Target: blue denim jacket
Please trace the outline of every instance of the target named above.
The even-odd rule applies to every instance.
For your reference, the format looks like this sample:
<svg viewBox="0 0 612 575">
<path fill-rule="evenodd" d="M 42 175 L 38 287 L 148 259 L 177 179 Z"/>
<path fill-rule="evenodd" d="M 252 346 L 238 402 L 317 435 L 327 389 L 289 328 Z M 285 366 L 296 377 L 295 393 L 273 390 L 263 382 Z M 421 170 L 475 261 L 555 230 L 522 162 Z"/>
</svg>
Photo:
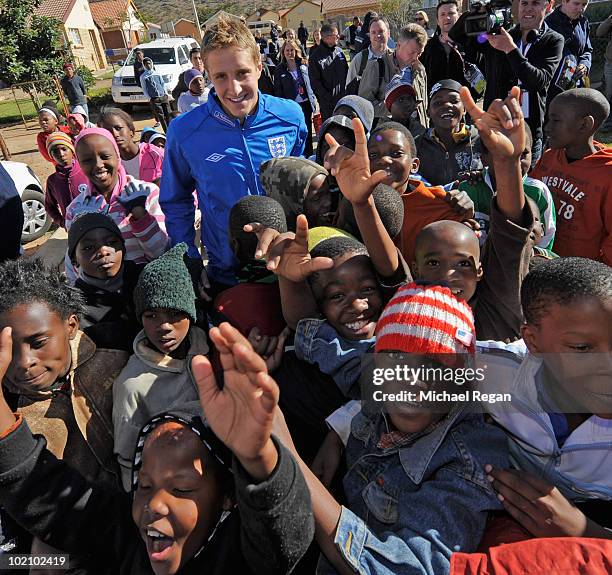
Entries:
<svg viewBox="0 0 612 575">
<path fill-rule="evenodd" d="M 303 319 L 298 322 L 294 340 L 295 352 L 298 359 L 317 365 L 321 372 L 332 376 L 336 384 L 345 396 L 354 399 L 360 398 L 359 381 L 362 370 L 362 359 L 368 351 L 373 351 L 375 337 L 362 340 L 349 340 L 342 338 L 325 319 Z"/>
<path fill-rule="evenodd" d="M 485 423 L 480 414 L 467 414 L 464 407 L 457 406 L 429 433 L 410 436 L 397 445 L 383 449 L 377 446 L 382 435 L 388 431 L 386 419 L 381 413 L 369 415 L 362 412 L 354 417 L 346 453 L 348 471 L 343 481 L 349 509 L 343 507 L 334 542 L 350 566 L 359 574 L 386 575 L 442 575 L 449 572 L 451 555 L 454 551 L 473 552 L 481 540 L 489 511 L 502 508 L 486 477 L 484 466 L 487 462 L 502 469 L 508 466 L 506 438 L 500 430 Z M 318 573 L 335 572 L 324 558 L 319 563 Z"/>
</svg>

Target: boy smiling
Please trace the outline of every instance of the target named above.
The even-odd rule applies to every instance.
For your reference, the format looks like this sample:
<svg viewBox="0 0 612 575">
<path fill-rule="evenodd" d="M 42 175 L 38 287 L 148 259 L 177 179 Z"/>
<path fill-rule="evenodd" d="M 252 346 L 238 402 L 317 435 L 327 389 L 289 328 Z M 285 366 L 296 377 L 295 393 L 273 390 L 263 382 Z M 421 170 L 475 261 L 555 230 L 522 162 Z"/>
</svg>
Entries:
<svg viewBox="0 0 612 575">
<path fill-rule="evenodd" d="M 262 69 L 259 48 L 248 28 L 241 22 L 222 20 L 208 30 L 203 40 L 202 59 L 213 86 L 207 104 L 199 107 L 187 118 L 177 118 L 169 131 L 161 187 L 161 203 L 167 216 L 169 233 L 173 244 L 184 242 L 188 245 L 192 272 L 204 289 L 211 286 L 195 244 L 193 189 L 197 190 L 199 207 L 202 211 L 202 240 L 209 257 L 208 274 L 217 287 L 237 283 L 234 272 L 239 264 L 232 252 L 228 236 L 227 225 L 230 208 L 244 195 L 265 195 L 259 179 L 259 166 L 270 158 L 292 155 L 299 156 L 303 151 L 307 132 L 301 109 L 295 102 L 258 93 L 258 82 Z"/>
</svg>

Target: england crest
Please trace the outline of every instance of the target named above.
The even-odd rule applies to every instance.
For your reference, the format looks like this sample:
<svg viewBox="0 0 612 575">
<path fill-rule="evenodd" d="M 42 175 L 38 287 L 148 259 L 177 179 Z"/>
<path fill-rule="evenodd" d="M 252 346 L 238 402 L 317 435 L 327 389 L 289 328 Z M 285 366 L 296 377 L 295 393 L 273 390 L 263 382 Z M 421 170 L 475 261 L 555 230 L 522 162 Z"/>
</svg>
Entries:
<svg viewBox="0 0 612 575">
<path fill-rule="evenodd" d="M 285 138 L 285 136 L 278 136 L 280 137 L 268 138 L 268 144 L 271 155 L 274 158 L 287 156 L 287 148 Z"/>
</svg>

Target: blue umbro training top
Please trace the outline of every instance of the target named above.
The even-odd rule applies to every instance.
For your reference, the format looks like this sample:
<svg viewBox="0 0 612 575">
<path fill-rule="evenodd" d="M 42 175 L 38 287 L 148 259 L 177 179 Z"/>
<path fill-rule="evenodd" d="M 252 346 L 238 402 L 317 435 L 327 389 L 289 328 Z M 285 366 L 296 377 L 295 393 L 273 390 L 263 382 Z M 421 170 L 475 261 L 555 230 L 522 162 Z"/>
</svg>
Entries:
<svg viewBox="0 0 612 575">
<path fill-rule="evenodd" d="M 230 208 L 241 198 L 247 195 L 265 195 L 259 179 L 260 164 L 272 158 L 291 155 L 300 156 L 303 152 L 307 132 L 301 107 L 295 102 L 260 93 L 256 114 L 247 117 L 243 124 L 226 114 L 218 103 L 215 93 L 211 91 L 207 102 L 173 120 L 170 124 L 165 151 L 160 189 L 160 203 L 166 219 L 165 224 L 173 245 L 182 242 L 188 243 L 190 257 L 200 257 L 195 244 L 193 190 L 197 191 L 199 208 L 202 214 L 201 231 L 202 244 L 206 247 L 209 260 L 208 271 L 210 277 L 225 284 L 236 283 L 234 272 L 238 263 L 231 249 L 228 230 Z"/>
</svg>

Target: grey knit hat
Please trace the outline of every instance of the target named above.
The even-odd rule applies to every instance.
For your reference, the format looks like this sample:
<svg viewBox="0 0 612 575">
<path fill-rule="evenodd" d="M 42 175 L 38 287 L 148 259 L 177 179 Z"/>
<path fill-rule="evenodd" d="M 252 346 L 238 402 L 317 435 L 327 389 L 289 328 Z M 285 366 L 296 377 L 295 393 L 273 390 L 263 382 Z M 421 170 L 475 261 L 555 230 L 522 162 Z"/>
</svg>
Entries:
<svg viewBox="0 0 612 575">
<path fill-rule="evenodd" d="M 366 133 L 371 132 L 374 116 L 374 108 L 371 102 L 362 97 L 355 95 L 348 95 L 341 98 L 337 103 L 334 109 L 334 114 L 336 114 L 336 110 L 341 106 L 347 106 L 354 110 L 357 115 L 364 126 Z"/>
<path fill-rule="evenodd" d="M 134 300 L 137 318 L 141 318 L 144 311 L 157 308 L 167 308 L 182 311 L 189 315 L 194 322 L 196 321 L 195 294 L 191 278 L 184 261 L 184 255 L 187 251 L 186 243 L 180 243 L 158 258 L 146 265 L 140 276 L 134 292 Z"/>
</svg>

